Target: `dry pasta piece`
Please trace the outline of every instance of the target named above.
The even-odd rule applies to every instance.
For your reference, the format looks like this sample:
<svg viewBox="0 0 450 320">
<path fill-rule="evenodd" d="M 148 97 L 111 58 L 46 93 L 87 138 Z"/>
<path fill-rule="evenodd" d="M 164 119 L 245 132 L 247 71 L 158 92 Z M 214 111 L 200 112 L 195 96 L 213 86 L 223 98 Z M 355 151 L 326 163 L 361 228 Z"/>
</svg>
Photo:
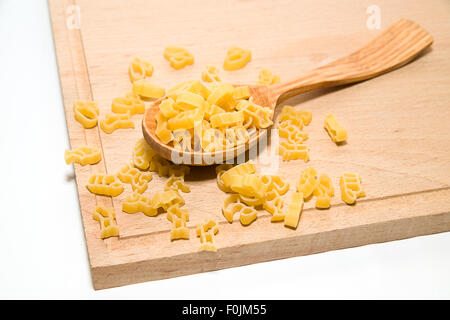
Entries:
<svg viewBox="0 0 450 320">
<path fill-rule="evenodd" d="M 134 123 L 131 119 L 129 114 L 118 114 L 110 113 L 105 116 L 105 118 L 100 121 L 100 126 L 102 130 L 106 133 L 110 134 L 116 130 L 121 129 L 134 128 Z"/>
<path fill-rule="evenodd" d="M 226 187 L 222 180 L 222 176 L 225 172 L 233 167 L 231 164 L 221 164 L 216 167 L 217 181 L 218 188 L 222 191 L 228 193 L 232 192 L 232 190 L 228 187 Z"/>
<path fill-rule="evenodd" d="M 262 183 L 260 177 L 254 174 L 249 174 L 247 175 L 233 175 L 231 178 L 230 185 L 229 185 L 232 190 L 244 196 L 251 197 L 259 198 L 263 198 L 267 190 L 267 186 Z"/>
<path fill-rule="evenodd" d="M 149 167 L 151 159 L 156 155 L 156 153 L 147 143 L 144 138 L 140 138 L 136 143 L 133 150 L 133 162 L 134 166 L 141 170 L 147 170 Z"/>
<path fill-rule="evenodd" d="M 330 207 L 331 197 L 335 196 L 334 195 L 334 188 L 332 184 L 332 182 L 329 176 L 325 174 L 321 174 L 319 178 L 315 189 L 313 193 L 316 197 L 316 205 L 315 203 L 316 208 L 325 209 Z"/>
<path fill-rule="evenodd" d="M 179 129 L 189 129 L 194 128 L 196 121 L 201 122 L 203 119 L 204 112 L 203 108 L 197 108 L 199 109 L 190 110 L 182 112 L 181 112 L 176 116 L 172 118 L 168 119 L 168 129 L 173 131 Z"/>
<path fill-rule="evenodd" d="M 278 132 L 280 137 L 285 139 L 290 143 L 301 143 L 308 139 L 308 134 L 304 132 L 302 132 L 300 127 L 294 124 L 289 120 L 279 123 L 278 128 Z"/>
<path fill-rule="evenodd" d="M 170 118 L 175 116 L 179 113 L 178 112 L 174 107 L 175 101 L 171 98 L 169 97 L 161 102 L 159 106 L 159 109 L 163 116 L 167 118 Z"/>
<path fill-rule="evenodd" d="M 190 220 L 186 209 L 180 209 L 179 205 L 175 204 L 169 208 L 167 212 L 167 216 L 168 220 L 172 222 L 172 229 L 170 233 L 170 237 L 171 241 L 182 239 L 188 240 L 190 238 L 190 234 L 189 230 L 186 226 L 186 222 Z"/>
<path fill-rule="evenodd" d="M 201 95 L 187 91 L 183 91 L 177 95 L 176 103 L 176 107 L 182 111 L 191 110 L 199 108 L 203 108 L 205 100 L 204 99 Z"/>
<path fill-rule="evenodd" d="M 252 57 L 250 51 L 237 47 L 233 47 L 228 50 L 223 66 L 225 70 L 230 71 L 236 70 L 240 69 L 244 67 L 250 62 Z"/>
<path fill-rule="evenodd" d="M 99 110 L 98 103 L 91 101 L 75 101 L 73 105 L 74 116 L 77 121 L 85 128 L 92 128 L 96 126 L 98 121 Z"/>
<path fill-rule="evenodd" d="M 310 167 L 303 170 L 302 170 L 299 181 L 297 183 L 297 191 L 303 194 L 304 198 L 306 199 L 310 197 L 313 193 L 316 187 L 318 182 L 316 176 L 317 176 L 317 172 L 314 168 Z"/>
<path fill-rule="evenodd" d="M 216 114 L 210 117 L 210 122 L 212 127 L 215 128 L 231 126 L 242 126 L 244 120 L 244 116 L 242 111 L 237 111 L 235 112 L 228 112 L 224 113 Z"/>
<path fill-rule="evenodd" d="M 133 82 L 133 93 L 142 97 L 147 98 L 157 99 L 163 97 L 165 94 L 165 88 L 162 87 L 155 84 L 151 82 L 147 79 L 140 79 L 142 80 L 137 80 Z"/>
<path fill-rule="evenodd" d="M 284 221 L 285 217 L 285 215 L 282 211 L 282 210 L 284 203 L 282 199 L 278 193 L 274 190 L 267 192 L 264 201 L 263 208 L 267 211 L 272 214 L 271 222 L 277 222 Z"/>
<path fill-rule="evenodd" d="M 233 96 L 236 100 L 240 100 L 242 99 L 246 100 L 250 98 L 251 94 L 248 86 L 242 86 L 240 87 L 236 87 L 234 90 Z"/>
<path fill-rule="evenodd" d="M 98 173 L 91 175 L 86 186 L 89 191 L 95 194 L 109 196 L 114 197 L 120 195 L 123 191 L 124 187 L 117 177 L 117 176 L 113 175 L 101 174 Z"/>
<path fill-rule="evenodd" d="M 117 175 L 122 182 L 131 184 L 132 190 L 142 194 L 148 187 L 148 183 L 152 180 L 152 174 L 149 172 L 142 172 L 131 165 L 125 165 L 118 173 Z"/>
<path fill-rule="evenodd" d="M 356 199 L 365 196 L 365 193 L 361 186 L 362 181 L 359 175 L 351 173 L 344 173 L 340 179 L 340 184 L 341 194 L 342 200 L 348 204 L 354 204 L 356 201 Z"/>
<path fill-rule="evenodd" d="M 205 110 L 204 119 L 209 120 L 211 116 L 216 115 L 223 113 L 226 113 L 226 111 L 222 108 L 214 104 L 210 105 L 211 104 L 206 103 L 204 110 Z M 209 125 L 209 122 L 208 123 Z"/>
<path fill-rule="evenodd" d="M 301 128 L 304 125 L 309 125 L 312 119 L 312 113 L 308 111 L 299 110 L 295 110 L 292 106 L 287 105 L 285 106 L 284 106 L 280 115 L 280 119 L 279 122 L 284 122 L 282 121 L 290 120 L 294 122 L 295 124 L 300 126 L 300 120 L 302 123 Z"/>
<path fill-rule="evenodd" d="M 113 99 L 111 108 L 112 112 L 120 114 L 130 114 L 131 116 L 135 114 L 143 114 L 145 111 L 145 105 L 143 101 L 138 96 L 133 93 L 128 93 L 123 97 L 118 97 Z"/>
<path fill-rule="evenodd" d="M 194 57 L 187 49 L 180 47 L 172 46 L 168 46 L 167 48 L 166 46 L 164 53 L 164 57 L 169 61 L 171 66 L 175 69 L 181 69 L 188 65 L 192 65 L 194 62 Z"/>
<path fill-rule="evenodd" d="M 129 66 L 128 72 L 129 74 L 130 80 L 133 84 L 134 81 L 144 79 L 144 78 L 152 76 L 154 69 L 153 65 L 149 62 L 136 57 L 132 61 Z"/>
<path fill-rule="evenodd" d="M 264 107 L 257 105 L 251 101 L 247 100 L 240 100 L 236 106 L 237 110 L 243 111 L 245 119 L 252 118 L 252 124 L 256 126 L 259 129 L 267 128 L 273 124 L 271 119 L 273 112 L 270 108 Z"/>
<path fill-rule="evenodd" d="M 202 80 L 206 82 L 220 82 L 221 80 L 218 74 L 219 73 L 219 69 L 214 66 L 206 66 L 206 71 L 205 69 L 202 73 Z"/>
<path fill-rule="evenodd" d="M 220 83 L 211 93 L 207 99 L 207 101 L 210 105 L 214 104 L 230 112 L 234 107 L 236 103 L 234 96 L 234 88 L 231 84 L 225 83 Z"/>
<path fill-rule="evenodd" d="M 309 161 L 309 150 L 307 146 L 301 143 L 294 143 L 296 142 L 291 143 L 287 141 L 281 141 L 279 146 L 278 153 L 281 155 L 283 160 L 293 160 L 302 159 L 306 162 Z"/>
<path fill-rule="evenodd" d="M 280 82 L 280 78 L 278 75 L 274 75 L 271 71 L 266 69 L 262 69 L 259 74 L 258 79 L 258 84 L 263 85 L 271 85 Z"/>
<path fill-rule="evenodd" d="M 82 146 L 71 150 L 65 150 L 64 156 L 66 164 L 77 163 L 83 166 L 90 164 L 90 165 L 98 163 L 101 159 L 101 151 L 97 148 L 86 146 Z"/>
<path fill-rule="evenodd" d="M 244 175 L 253 174 L 257 171 L 256 170 L 255 164 L 251 161 L 244 163 L 236 166 L 226 171 L 221 177 L 222 181 L 226 187 L 230 187 L 231 186 L 232 178 L 234 175 Z"/>
<path fill-rule="evenodd" d="M 141 212 L 148 216 L 156 216 L 159 212 L 160 207 L 163 211 L 167 211 L 171 207 L 175 205 L 182 207 L 185 203 L 183 199 L 176 190 L 168 190 L 166 191 L 157 193 L 151 198 L 146 197 L 136 192 L 127 197 L 122 203 L 122 211 L 131 214 Z"/>
<path fill-rule="evenodd" d="M 166 183 L 165 190 L 174 190 L 181 191 L 185 193 L 189 193 L 191 191 L 189 186 L 185 184 L 184 180 L 184 176 L 171 176 L 167 181 Z"/>
<path fill-rule="evenodd" d="M 110 237 L 119 236 L 119 229 L 117 224 L 115 218 L 114 208 L 107 208 L 103 205 L 97 206 L 93 215 L 93 219 L 99 222 L 100 224 L 101 231 L 100 235 L 102 239 L 108 238 Z"/>
<path fill-rule="evenodd" d="M 219 232 L 218 227 L 217 222 L 216 222 L 212 220 L 209 220 L 204 223 L 197 226 L 196 230 L 196 234 L 200 239 L 201 246 L 199 247 L 198 251 L 217 251 L 216 244 L 215 246 L 214 236 Z"/>
<path fill-rule="evenodd" d="M 129 66 L 129 74 L 130 80 L 133 84 L 134 81 L 143 79 L 147 77 L 150 77 L 153 73 L 154 69 L 152 64 L 146 61 L 136 57 L 132 61 Z"/>
<path fill-rule="evenodd" d="M 336 143 L 342 142 L 346 140 L 347 138 L 347 132 L 345 128 L 338 122 L 334 115 L 330 113 L 331 114 L 326 114 L 324 127 L 333 141 Z"/>
<path fill-rule="evenodd" d="M 171 130 L 168 129 L 168 123 L 167 118 L 164 117 L 162 113 L 158 113 L 156 116 L 157 126 L 155 130 L 156 136 L 165 144 L 166 144 L 173 140 L 173 136 Z"/>
<path fill-rule="evenodd" d="M 284 223 L 286 227 L 294 228 L 295 229 L 297 228 L 300 217 L 303 207 L 304 203 L 303 201 L 304 195 L 300 192 L 296 192 L 292 194 L 292 196 L 291 201 L 288 207 L 288 209 L 285 215 Z"/>
</svg>

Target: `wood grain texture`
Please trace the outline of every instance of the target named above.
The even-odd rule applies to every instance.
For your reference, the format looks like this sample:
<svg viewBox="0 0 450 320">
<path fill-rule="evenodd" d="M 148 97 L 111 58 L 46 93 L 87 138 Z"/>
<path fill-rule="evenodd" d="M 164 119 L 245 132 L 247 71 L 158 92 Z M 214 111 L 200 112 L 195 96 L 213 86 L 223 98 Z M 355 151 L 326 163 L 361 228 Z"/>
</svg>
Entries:
<svg viewBox="0 0 450 320">
<path fill-rule="evenodd" d="M 265 261 L 417 236 L 450 230 L 450 137 L 449 128 L 450 41 L 448 13 L 450 6 L 448 1 L 411 1 L 405 2 L 379 1 L 383 29 L 402 17 L 415 21 L 432 34 L 435 41 L 432 48 L 418 60 L 400 69 L 369 81 L 337 89 L 322 89 L 301 95 L 284 102 L 313 112 L 313 120 L 308 128 L 311 161 L 307 164 L 300 161 L 280 162 L 279 173 L 294 186 L 301 169 L 310 166 L 329 174 L 337 189 L 339 176 L 346 171 L 361 174 L 367 195 L 354 206 L 344 205 L 338 196 L 333 197 L 331 210 L 321 211 L 313 209 L 314 201 L 307 202 L 298 229 L 294 231 L 270 222 L 269 215 L 262 211 L 253 225 L 242 227 L 239 223 L 227 224 L 220 210 L 225 195 L 216 187 L 214 168 L 194 168 L 186 180 L 193 192 L 183 195 L 190 213 L 191 240 L 171 243 L 169 239 L 170 224 L 164 214 L 153 218 L 138 214 L 129 215 L 121 211 L 121 202 L 131 191 L 128 185 L 122 195 L 113 199 L 93 196 L 84 188 L 91 172 L 115 173 L 130 160 L 134 143 L 142 136 L 141 117 L 134 115 L 135 129 L 119 130 L 109 135 L 97 128 L 85 130 L 73 119 L 72 104 L 74 100 L 93 99 L 99 103 L 101 115 L 110 112 L 112 99 L 132 90 L 126 69 L 134 55 L 149 60 L 156 66 L 152 81 L 167 87 L 182 81 L 199 77 L 206 64 L 221 66 L 227 49 L 235 44 L 252 50 L 253 60 L 243 69 L 232 72 L 221 71 L 222 78 L 229 83 L 256 83 L 259 69 L 266 68 L 281 76 L 282 81 L 291 81 L 306 72 L 356 50 L 382 31 L 366 29 L 368 1 L 325 1 L 315 4 L 304 1 L 277 1 L 276 7 L 269 1 L 191 1 L 187 8 L 182 1 L 154 1 L 134 0 L 124 3 L 116 1 L 50 0 L 49 2 L 71 147 L 87 144 L 103 148 L 103 161 L 92 167 L 74 166 L 94 288 L 98 289 L 219 269 Z M 93 210 L 98 202 L 115 207 L 121 237 L 101 241 L 98 222 L 92 219 Z M 196 224 L 209 218 L 217 220 L 220 225 L 217 239 L 218 253 L 197 253 L 199 242 L 193 231 Z M 174 72 L 162 55 L 165 45 L 183 45 L 194 54 L 196 60 L 193 66 Z M 324 115 L 333 112 L 349 132 L 348 144 L 337 147 L 322 128 Z M 81 9 L 81 29 L 66 29 L 67 7 L 75 3 Z M 146 195 L 162 190 L 166 179 L 154 175 Z"/>
</svg>

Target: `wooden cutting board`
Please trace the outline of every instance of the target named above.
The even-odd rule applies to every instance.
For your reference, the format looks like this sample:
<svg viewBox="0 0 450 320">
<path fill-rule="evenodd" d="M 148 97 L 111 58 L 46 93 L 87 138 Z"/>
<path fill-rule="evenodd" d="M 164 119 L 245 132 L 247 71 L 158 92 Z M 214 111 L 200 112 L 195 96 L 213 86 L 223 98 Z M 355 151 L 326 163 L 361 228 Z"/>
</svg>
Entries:
<svg viewBox="0 0 450 320">
<path fill-rule="evenodd" d="M 74 166 L 94 288 L 99 289 L 220 269 L 271 260 L 400 239 L 450 230 L 450 37 L 449 2 L 445 0 L 396 2 L 380 0 L 381 28 L 372 30 L 367 27 L 369 1 L 323 1 L 314 4 L 310 1 L 236 1 L 166 1 L 50 0 L 49 2 L 68 129 L 72 148 L 87 144 L 103 149 L 103 159 L 97 166 Z M 260 68 L 267 68 L 280 75 L 283 82 L 292 79 L 317 66 L 352 52 L 401 17 L 413 20 L 429 31 L 435 39 L 432 49 L 417 60 L 398 70 L 371 80 L 344 88 L 321 90 L 293 98 L 285 103 L 313 112 L 313 122 L 305 129 L 309 133 L 310 161 L 280 162 L 278 173 L 289 181 L 293 190 L 301 169 L 311 166 L 331 176 L 337 191 L 330 210 L 321 211 L 314 209 L 314 199 L 306 204 L 297 230 L 286 229 L 283 225 L 270 222 L 270 214 L 262 210 L 253 224 L 244 228 L 239 222 L 227 223 L 221 213 L 222 202 L 226 195 L 216 187 L 214 168 L 194 168 L 186 179 L 192 191 L 183 195 L 190 213 L 191 240 L 170 242 L 169 235 L 171 226 L 164 214 L 152 218 L 141 214 L 129 215 L 121 211 L 121 202 L 131 191 L 127 185 L 123 194 L 113 199 L 93 195 L 84 187 L 93 172 L 115 173 L 131 160 L 133 144 L 142 136 L 140 116 L 134 116 L 135 129 L 120 130 L 107 135 L 97 127 L 85 130 L 74 120 L 72 105 L 75 100 L 93 100 L 99 102 L 101 115 L 110 111 L 112 99 L 132 90 L 126 68 L 135 55 L 152 62 L 156 68 L 151 80 L 166 87 L 191 79 L 199 79 L 206 64 L 221 66 L 227 49 L 234 45 L 252 50 L 253 60 L 243 69 L 232 72 L 221 71 L 223 80 L 235 83 L 251 83 L 256 81 Z M 338 179 L 343 172 L 355 172 L 361 175 L 367 196 L 351 207 L 340 201 Z M 114 206 L 120 231 L 120 238 L 100 239 L 99 224 L 91 216 L 98 203 Z M 199 241 L 194 232 L 196 224 L 210 218 L 219 222 L 219 232 L 216 237 L 218 252 L 197 252 Z M 173 70 L 162 56 L 166 45 L 178 45 L 188 48 L 195 56 L 195 64 L 178 71 Z M 325 113 L 333 112 L 349 131 L 348 144 L 339 147 L 333 144 L 322 127 Z M 154 175 L 146 195 L 162 190 L 166 179 Z M 78 14 L 81 28 L 73 28 Z"/>
</svg>

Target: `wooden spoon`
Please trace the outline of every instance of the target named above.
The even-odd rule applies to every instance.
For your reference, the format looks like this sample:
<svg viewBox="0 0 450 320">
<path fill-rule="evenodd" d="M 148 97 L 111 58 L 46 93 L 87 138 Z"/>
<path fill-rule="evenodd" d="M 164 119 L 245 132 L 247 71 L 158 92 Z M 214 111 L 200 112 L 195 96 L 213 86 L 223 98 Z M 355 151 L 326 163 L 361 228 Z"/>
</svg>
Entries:
<svg viewBox="0 0 450 320">
<path fill-rule="evenodd" d="M 338 86 L 361 81 L 372 78 L 400 67 L 411 61 L 433 43 L 433 38 L 427 31 L 414 22 L 404 19 L 400 19 L 366 45 L 357 51 L 347 56 L 313 70 L 298 79 L 285 83 L 268 86 L 254 85 L 249 86 L 251 95 L 256 104 L 274 109 L 276 105 L 285 100 L 296 95 L 320 88 Z M 222 163 L 224 159 L 233 158 L 245 151 L 256 143 L 267 130 L 262 130 L 251 136 L 249 142 L 229 149 L 213 153 L 191 152 L 181 152 L 161 142 L 155 133 L 156 125 L 155 117 L 159 110 L 158 106 L 163 99 L 158 99 L 147 109 L 142 122 L 143 133 L 146 140 L 153 149 L 164 158 L 178 163 L 182 157 L 185 164 L 194 165 L 211 165 L 211 159 L 216 159 L 215 163 Z"/>
</svg>

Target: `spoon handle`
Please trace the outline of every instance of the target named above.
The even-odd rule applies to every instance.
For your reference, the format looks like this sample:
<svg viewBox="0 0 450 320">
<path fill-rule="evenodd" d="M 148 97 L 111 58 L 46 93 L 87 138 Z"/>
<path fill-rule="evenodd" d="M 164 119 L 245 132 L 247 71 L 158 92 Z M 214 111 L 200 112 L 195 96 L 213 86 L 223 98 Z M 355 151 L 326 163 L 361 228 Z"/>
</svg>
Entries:
<svg viewBox="0 0 450 320">
<path fill-rule="evenodd" d="M 286 83 L 273 85 L 271 89 L 279 103 L 296 95 L 319 88 L 330 87 L 353 83 L 369 79 L 393 70 L 402 66 L 411 61 L 433 43 L 433 38 L 429 33 L 417 24 L 411 21 L 404 19 L 400 19 L 362 48 L 349 55 L 317 68 L 311 71 L 299 78 Z"/>
</svg>

